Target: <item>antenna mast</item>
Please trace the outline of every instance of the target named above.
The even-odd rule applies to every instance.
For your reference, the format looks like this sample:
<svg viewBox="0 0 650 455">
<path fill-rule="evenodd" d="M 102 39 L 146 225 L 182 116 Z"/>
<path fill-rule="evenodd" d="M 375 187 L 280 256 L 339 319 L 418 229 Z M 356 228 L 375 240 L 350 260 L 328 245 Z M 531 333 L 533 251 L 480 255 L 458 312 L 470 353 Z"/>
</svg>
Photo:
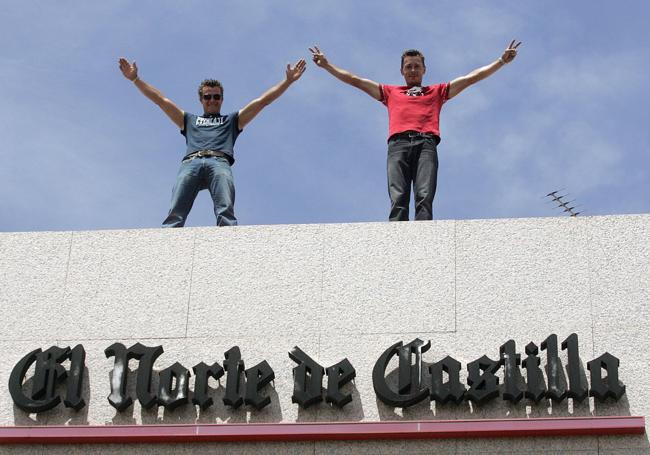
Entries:
<svg viewBox="0 0 650 455">
<path fill-rule="evenodd" d="M 565 190 L 563 189 L 559 190 L 556 190 L 549 193 L 545 196 L 551 199 L 551 202 L 553 202 L 564 212 L 568 213 L 571 217 L 575 217 L 582 212 L 577 212 L 573 210 L 580 206 L 574 205 L 575 206 L 570 206 L 571 203 L 575 202 L 575 199 L 568 201 L 564 201 L 563 198 L 567 197 L 568 193 L 563 195 L 558 194 Z"/>
</svg>

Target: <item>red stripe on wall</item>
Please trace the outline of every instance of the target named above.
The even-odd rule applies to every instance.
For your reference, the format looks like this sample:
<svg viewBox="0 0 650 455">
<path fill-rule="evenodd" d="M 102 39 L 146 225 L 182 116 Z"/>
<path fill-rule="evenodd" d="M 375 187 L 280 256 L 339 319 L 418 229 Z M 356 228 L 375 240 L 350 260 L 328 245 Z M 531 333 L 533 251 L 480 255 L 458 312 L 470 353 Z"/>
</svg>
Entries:
<svg viewBox="0 0 650 455">
<path fill-rule="evenodd" d="M 23 444 L 142 443 L 207 442 L 228 441 L 232 442 L 261 441 L 348 440 L 461 438 L 492 437 L 561 436 L 643 434 L 645 430 L 645 418 L 636 416 L 596 417 L 458 420 L 448 421 L 357 422 L 333 423 L 285 423 L 142 425 L 88 426 L 28 426 L 0 427 L 0 444 Z"/>
</svg>

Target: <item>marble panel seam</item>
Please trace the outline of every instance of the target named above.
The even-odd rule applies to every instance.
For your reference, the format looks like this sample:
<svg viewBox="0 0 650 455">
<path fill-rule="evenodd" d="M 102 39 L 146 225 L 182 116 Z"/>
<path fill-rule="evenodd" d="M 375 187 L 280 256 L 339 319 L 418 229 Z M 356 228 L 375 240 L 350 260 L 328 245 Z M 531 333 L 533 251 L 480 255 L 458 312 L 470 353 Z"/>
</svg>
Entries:
<svg viewBox="0 0 650 455">
<path fill-rule="evenodd" d="M 454 328 L 453 333 L 457 332 L 457 271 L 457 253 L 458 249 L 457 234 L 457 221 L 454 221 L 454 233 L 453 240 L 454 246 L 453 244 L 454 254 L 454 276 L 453 280 L 454 306 Z"/>
<path fill-rule="evenodd" d="M 188 289 L 188 294 L 186 310 L 185 338 L 187 338 L 187 335 L 189 327 L 190 311 L 191 305 L 191 301 L 193 282 L 193 274 L 195 257 L 196 245 L 196 231 L 191 232 L 193 236 L 192 247 L 192 255 L 190 263 L 190 273 Z"/>
<path fill-rule="evenodd" d="M 65 303 L 67 292 L 68 276 L 69 276 L 71 257 L 72 253 L 72 249 L 74 234 L 73 230 L 70 234 L 68 250 L 68 254 L 66 262 L 65 271 L 64 281 L 63 286 L 62 303 Z"/>
</svg>

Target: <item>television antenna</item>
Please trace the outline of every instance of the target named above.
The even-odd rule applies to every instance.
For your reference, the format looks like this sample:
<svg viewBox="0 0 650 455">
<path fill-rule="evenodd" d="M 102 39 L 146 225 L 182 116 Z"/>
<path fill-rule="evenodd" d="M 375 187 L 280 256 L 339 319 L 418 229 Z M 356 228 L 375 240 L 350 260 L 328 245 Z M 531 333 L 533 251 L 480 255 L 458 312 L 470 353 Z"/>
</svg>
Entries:
<svg viewBox="0 0 650 455">
<path fill-rule="evenodd" d="M 559 194 L 565 191 L 564 189 L 559 189 L 561 190 L 556 190 L 549 193 L 544 197 L 550 198 L 551 202 L 557 204 L 557 208 L 562 209 L 562 213 L 568 213 L 570 217 L 575 217 L 583 212 L 574 211 L 577 208 L 581 205 L 570 205 L 576 201 L 575 199 L 568 201 L 562 199 L 567 197 L 569 193 L 565 194 Z"/>
</svg>

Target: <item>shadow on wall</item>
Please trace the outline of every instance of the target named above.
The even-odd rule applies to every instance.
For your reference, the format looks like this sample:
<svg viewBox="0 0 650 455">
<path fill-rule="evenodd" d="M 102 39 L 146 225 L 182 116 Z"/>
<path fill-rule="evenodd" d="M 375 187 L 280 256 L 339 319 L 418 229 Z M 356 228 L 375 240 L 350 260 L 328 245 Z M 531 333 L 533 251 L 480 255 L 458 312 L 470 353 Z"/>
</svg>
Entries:
<svg viewBox="0 0 650 455">
<path fill-rule="evenodd" d="M 14 418 L 14 422 L 16 426 L 51 425 L 89 425 L 88 414 L 90 395 L 90 381 L 87 379 L 83 382 L 81 395 L 85 401 L 86 405 L 77 412 L 60 404 L 51 410 L 35 414 L 30 414 L 20 409 L 14 404 L 13 408 Z M 61 397 L 65 397 L 66 392 L 64 384 L 59 384 L 55 392 Z M 33 377 L 23 383 L 23 390 L 32 390 L 33 381 Z M 86 366 L 83 373 L 85 378 L 89 378 L 88 370 Z"/>
<path fill-rule="evenodd" d="M 525 398 L 516 403 L 504 400 L 501 395 L 482 405 L 464 399 L 460 404 L 450 403 L 443 404 L 425 399 L 415 405 L 405 408 L 393 407 L 375 399 L 380 421 L 484 419 L 562 417 L 631 415 L 626 394 L 617 401 L 609 398 L 603 401 L 589 397 L 581 402 L 568 398 L 558 402 L 544 398 L 537 403 Z M 283 421 L 280 398 L 272 382 L 262 390 L 270 399 L 270 404 L 258 411 L 244 405 L 235 409 L 222 404 L 225 393 L 224 385 L 220 379 L 215 387 L 209 387 L 208 393 L 215 404 L 203 410 L 191 404 L 192 392 L 189 392 L 189 403 L 174 410 L 154 406 L 149 409 L 140 408 L 142 424 L 173 423 L 243 423 L 247 422 L 266 423 Z M 87 404 L 78 412 L 60 405 L 49 411 L 36 414 L 29 414 L 14 405 L 14 425 L 87 425 L 90 402 L 90 376 L 86 367 L 82 395 Z M 354 380 L 342 387 L 342 393 L 352 395 L 352 401 L 340 409 L 323 401 L 304 409 L 299 406 L 297 422 L 339 421 L 361 421 L 365 416 L 360 395 Z M 115 413 L 110 423 L 117 425 L 137 424 L 134 414 L 137 406 L 131 405 L 124 411 Z M 126 395 L 136 398 L 137 371 L 128 369 Z M 397 390 L 398 370 L 394 369 L 385 378 L 390 389 Z M 430 364 L 422 361 L 422 384 L 431 384 Z M 151 389 L 158 390 L 158 374 L 153 374 Z M 31 390 L 33 377 L 23 384 L 23 390 Z M 562 371 L 560 383 L 566 388 L 568 380 Z M 56 392 L 65 397 L 65 387 L 59 384 Z M 110 406 L 103 395 L 99 400 L 104 401 L 103 405 Z M 585 369 L 581 367 L 581 375 L 586 381 Z M 240 391 L 245 387 L 243 376 L 240 385 Z M 525 389 L 525 383 L 521 377 L 520 387 Z M 502 393 L 504 386 L 501 378 L 499 387 Z M 108 376 L 108 384 L 112 378 L 112 371 Z"/>
<path fill-rule="evenodd" d="M 625 394 L 617 401 L 610 398 L 600 401 L 590 397 L 581 402 L 568 398 L 558 402 L 544 398 L 537 403 L 525 398 L 515 404 L 502 398 L 504 378 L 500 378 L 500 395 L 482 405 L 464 399 L 459 403 L 440 404 L 427 398 L 412 406 L 405 408 L 389 406 L 377 398 L 375 404 L 380 421 L 497 419 L 512 418 L 565 417 L 630 415 L 630 404 Z M 233 423 L 270 423 L 283 421 L 280 398 L 273 382 L 262 390 L 270 399 L 270 404 L 259 411 L 243 405 L 236 409 L 223 405 L 225 384 L 223 380 L 213 382 L 216 387 L 209 387 L 208 393 L 215 404 L 203 410 L 191 403 L 192 395 L 190 391 L 188 404 L 172 411 L 155 405 L 149 409 L 143 409 L 138 405 L 132 405 L 122 412 L 114 411 L 112 419 L 105 423 L 117 425 L 154 424 Z M 322 401 L 305 409 L 299 407 L 296 422 L 343 422 L 362 421 L 365 416 L 361 395 L 353 381 L 343 386 L 342 393 L 352 395 L 352 401 L 340 409 Z M 14 406 L 14 421 L 16 426 L 61 425 L 88 425 L 88 410 L 90 406 L 90 384 L 88 380 L 83 383 L 82 395 L 87 404 L 78 412 L 60 405 L 51 410 L 37 414 L 29 414 Z M 137 373 L 129 368 L 127 375 L 127 394 L 137 403 L 136 395 Z M 650 449 L 647 435 L 627 437 L 635 447 Z M 386 383 L 393 390 L 397 390 L 399 372 L 396 367 L 386 375 Z M 431 384 L 430 363 L 422 362 L 422 384 Z M 155 369 L 151 386 L 152 390 L 158 390 L 158 373 Z M 105 394 L 96 399 L 97 403 L 112 409 L 106 400 Z M 564 387 L 568 384 L 565 372 L 561 371 L 561 383 Z M 33 378 L 24 383 L 24 390 L 31 390 Z M 65 390 L 63 385 L 59 385 L 57 391 L 64 398 Z M 586 381 L 585 370 L 581 368 L 581 378 Z M 240 385 L 240 391 L 245 387 L 243 376 Z M 112 371 L 105 382 L 110 385 Z M 520 376 L 520 387 L 525 387 L 525 383 Z M 140 419 L 134 417 L 139 407 Z M 84 372 L 86 378 L 90 377 L 86 368 Z"/>
<path fill-rule="evenodd" d="M 543 398 L 538 402 L 525 398 L 515 403 L 504 399 L 503 394 L 505 387 L 503 377 L 499 377 L 499 395 L 483 404 L 478 404 L 470 400 L 465 399 L 458 404 L 451 402 L 443 404 L 425 399 L 415 405 L 405 408 L 393 407 L 386 404 L 377 397 L 376 402 L 380 420 L 385 421 L 418 420 L 447 420 L 523 418 L 600 416 L 631 416 L 627 395 L 623 395 L 618 401 L 608 398 L 602 401 L 589 396 L 580 402 L 571 398 L 566 398 L 560 401 Z M 397 367 L 386 376 L 386 382 L 393 391 L 398 389 L 398 371 Z M 432 380 L 429 368 L 432 364 L 422 361 L 422 373 L 421 378 L 422 384 L 431 384 Z M 559 370 L 559 385 L 564 389 L 568 387 L 567 376 L 563 370 Z M 587 385 L 587 380 L 582 360 L 580 358 L 580 378 Z M 521 373 L 518 378 L 518 385 L 521 390 L 525 390 L 526 384 Z"/>
</svg>

